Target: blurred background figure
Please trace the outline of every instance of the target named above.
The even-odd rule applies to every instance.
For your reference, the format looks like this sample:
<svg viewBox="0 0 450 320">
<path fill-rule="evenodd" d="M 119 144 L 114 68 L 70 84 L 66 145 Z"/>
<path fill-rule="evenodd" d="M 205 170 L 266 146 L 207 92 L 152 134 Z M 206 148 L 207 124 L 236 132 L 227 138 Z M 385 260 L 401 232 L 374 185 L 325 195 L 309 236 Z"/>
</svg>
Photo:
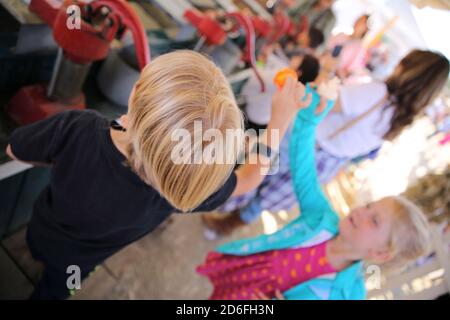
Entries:
<svg viewBox="0 0 450 320">
<path fill-rule="evenodd" d="M 296 25 L 299 32 L 300 32 L 313 27 L 321 30 L 326 38 L 328 38 L 335 24 L 336 19 L 331 7 L 332 7 L 334 0 L 307 0 L 303 1 L 296 1 L 296 5 L 292 5 L 289 11 L 289 14 Z"/>
<path fill-rule="evenodd" d="M 357 72 L 361 69 L 365 68 L 367 55 L 363 43 L 363 39 L 369 30 L 368 21 L 370 15 L 364 14 L 356 20 L 351 34 L 340 33 L 330 38 L 327 44 L 327 48 L 332 57 L 337 58 L 336 74 L 341 78 L 346 78 L 353 73 Z"/>
<path fill-rule="evenodd" d="M 359 157 L 374 156 L 374 152 L 380 148 L 384 140 L 390 141 L 399 135 L 403 129 L 411 124 L 438 95 L 443 88 L 447 81 L 449 70 L 449 62 L 443 55 L 429 51 L 413 50 L 401 60 L 390 76 L 384 81 L 373 80 L 365 83 L 343 85 L 340 90 L 339 97 L 333 110 L 318 128 L 317 137 L 318 146 L 330 157 L 324 157 L 324 167 L 328 169 L 322 171 L 322 175 L 319 175 L 323 183 L 329 182 L 337 174 L 339 169 L 351 160 Z M 328 163 L 336 164 L 332 166 L 325 165 Z"/>
</svg>

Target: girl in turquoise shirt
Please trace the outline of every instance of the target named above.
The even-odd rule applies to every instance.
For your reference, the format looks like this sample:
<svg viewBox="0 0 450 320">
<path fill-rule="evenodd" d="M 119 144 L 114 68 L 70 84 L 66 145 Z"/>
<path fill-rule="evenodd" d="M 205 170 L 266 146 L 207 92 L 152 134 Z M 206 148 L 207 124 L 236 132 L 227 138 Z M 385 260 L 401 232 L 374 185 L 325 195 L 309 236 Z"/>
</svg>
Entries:
<svg viewBox="0 0 450 320">
<path fill-rule="evenodd" d="M 328 107 L 320 114 L 316 111 L 320 98 L 316 92 L 308 88 L 313 95 L 313 100 L 308 108 L 300 110 L 293 125 L 289 150 L 292 179 L 295 192 L 298 199 L 301 213 L 299 217 L 274 234 L 235 241 L 218 247 L 215 252 L 210 253 L 204 264 L 198 267 L 197 271 L 210 279 L 214 288 L 211 298 L 226 299 L 244 299 L 263 295 L 273 299 L 279 290 L 286 299 L 364 299 L 366 295 L 363 261 L 386 268 L 401 266 L 427 252 L 429 241 L 427 220 L 421 211 L 412 203 L 401 197 L 387 197 L 352 210 L 348 216 L 340 220 L 323 193 L 317 178 L 314 159 L 315 129 L 331 107 L 333 102 L 328 102 Z M 317 259 L 313 257 L 319 248 L 324 256 Z"/>
</svg>

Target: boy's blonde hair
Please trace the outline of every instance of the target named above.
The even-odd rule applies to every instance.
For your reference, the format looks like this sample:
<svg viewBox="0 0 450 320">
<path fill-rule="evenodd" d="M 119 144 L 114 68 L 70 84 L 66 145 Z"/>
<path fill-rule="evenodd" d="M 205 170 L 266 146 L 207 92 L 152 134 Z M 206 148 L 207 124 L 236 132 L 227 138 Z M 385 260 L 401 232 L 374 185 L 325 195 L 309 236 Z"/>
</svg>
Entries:
<svg viewBox="0 0 450 320">
<path fill-rule="evenodd" d="M 243 130 L 243 116 L 235 101 L 234 95 L 223 73 L 213 62 L 201 54 L 192 51 L 182 50 L 159 56 L 144 68 L 135 86 L 128 113 L 129 120 L 128 129 L 130 140 L 128 160 L 133 170 L 147 183 L 153 187 L 176 208 L 184 212 L 193 210 L 221 187 L 232 173 L 237 156 L 241 147 L 240 142 L 219 144 L 219 141 L 206 142 L 200 137 L 194 135 L 194 121 L 201 121 L 203 132 L 208 129 L 217 129 L 225 136 L 225 129 Z M 191 135 L 190 143 L 192 156 L 207 146 L 213 147 L 231 157 L 231 161 L 224 163 L 199 164 L 189 163 L 175 164 L 172 158 L 173 148 L 181 142 L 172 140 L 172 134 L 175 129 L 186 129 Z"/>
<path fill-rule="evenodd" d="M 421 209 L 409 200 L 401 196 L 387 197 L 393 202 L 395 210 L 391 231 L 391 237 L 389 243 L 389 247 L 393 252 L 393 258 L 382 265 L 383 269 L 387 271 L 397 271 L 408 265 L 408 263 L 430 252 L 431 248 L 431 238 L 429 224 L 427 219 Z"/>
</svg>

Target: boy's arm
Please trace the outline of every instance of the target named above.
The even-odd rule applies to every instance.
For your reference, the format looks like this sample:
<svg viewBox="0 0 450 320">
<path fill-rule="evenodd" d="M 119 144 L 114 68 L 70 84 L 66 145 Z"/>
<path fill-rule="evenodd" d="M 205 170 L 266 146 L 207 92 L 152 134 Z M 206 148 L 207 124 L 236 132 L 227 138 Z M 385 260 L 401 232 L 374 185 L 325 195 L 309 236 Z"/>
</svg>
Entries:
<svg viewBox="0 0 450 320">
<path fill-rule="evenodd" d="M 94 114 L 86 111 L 69 111 L 59 113 L 48 118 L 29 125 L 22 126 L 13 131 L 10 137 L 7 149 L 7 154 L 13 159 L 29 163 L 33 165 L 46 166 L 52 165 L 55 159 L 65 144 L 67 134 L 71 127 L 75 126 L 79 119 L 83 117 L 94 117 Z"/>
<path fill-rule="evenodd" d="M 51 165 L 47 163 L 31 162 L 29 162 L 23 161 L 19 159 L 12 153 L 11 146 L 12 145 L 8 144 L 6 150 L 6 154 L 13 160 L 15 160 L 23 162 L 30 164 L 34 166 L 43 166 L 50 167 Z"/>
<path fill-rule="evenodd" d="M 298 110 L 309 105 L 310 99 L 303 99 L 305 92 L 305 86 L 289 77 L 283 88 L 275 93 L 272 102 L 272 116 L 267 128 L 262 136 L 258 140 L 271 149 L 271 159 L 278 152 L 279 144 Z M 248 161 L 235 171 L 237 178 L 237 183 L 232 196 L 242 195 L 257 188 L 263 180 L 270 168 L 270 159 L 261 153 L 252 159 L 255 163 L 248 163 Z M 279 130 L 279 134 L 272 137 L 272 130 Z"/>
<path fill-rule="evenodd" d="M 264 154 L 259 154 L 254 157 L 257 162 L 253 164 L 247 162 L 235 171 L 237 178 L 237 182 L 236 187 L 233 192 L 232 196 L 237 196 L 245 194 L 257 188 L 264 179 L 266 174 L 263 172 L 267 172 L 270 168 L 270 158 L 265 156 Z M 271 149 L 273 154 L 274 153 L 278 152 L 280 141 L 286 132 L 288 125 L 283 123 L 277 124 L 270 121 L 262 136 L 257 139 L 261 141 Z M 279 139 L 271 139 L 270 132 L 273 130 L 279 130 Z"/>
</svg>

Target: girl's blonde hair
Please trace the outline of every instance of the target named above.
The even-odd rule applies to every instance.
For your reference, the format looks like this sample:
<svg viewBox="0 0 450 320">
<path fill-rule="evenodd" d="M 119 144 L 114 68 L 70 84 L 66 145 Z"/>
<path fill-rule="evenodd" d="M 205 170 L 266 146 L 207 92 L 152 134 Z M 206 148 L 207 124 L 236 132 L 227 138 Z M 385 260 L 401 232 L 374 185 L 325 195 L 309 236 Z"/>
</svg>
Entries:
<svg viewBox="0 0 450 320">
<path fill-rule="evenodd" d="M 405 267 L 411 262 L 423 255 L 428 254 L 431 250 L 431 238 L 428 220 L 420 208 L 410 201 L 402 196 L 387 197 L 393 202 L 395 208 L 393 221 L 391 229 L 391 237 L 388 245 L 393 254 L 393 258 L 382 265 L 383 269 L 390 271 L 396 271 Z"/>
<path fill-rule="evenodd" d="M 202 130 L 217 129 L 225 136 L 225 129 L 243 130 L 243 116 L 235 101 L 234 95 L 225 77 L 219 68 L 205 56 L 192 51 L 182 50 L 159 56 L 144 68 L 134 88 L 134 95 L 131 99 L 128 113 L 129 123 L 127 130 L 130 138 L 128 157 L 130 165 L 140 178 L 153 187 L 176 208 L 184 212 L 195 209 L 222 186 L 232 173 L 237 156 L 241 147 L 241 143 L 219 143 L 220 141 L 203 141 L 202 136 L 194 135 L 194 122 L 201 123 Z M 180 142 L 171 138 L 174 129 L 186 130 L 191 134 L 189 139 L 191 159 L 207 146 L 230 156 L 231 161 L 224 163 L 174 163 L 171 153 Z"/>
</svg>

